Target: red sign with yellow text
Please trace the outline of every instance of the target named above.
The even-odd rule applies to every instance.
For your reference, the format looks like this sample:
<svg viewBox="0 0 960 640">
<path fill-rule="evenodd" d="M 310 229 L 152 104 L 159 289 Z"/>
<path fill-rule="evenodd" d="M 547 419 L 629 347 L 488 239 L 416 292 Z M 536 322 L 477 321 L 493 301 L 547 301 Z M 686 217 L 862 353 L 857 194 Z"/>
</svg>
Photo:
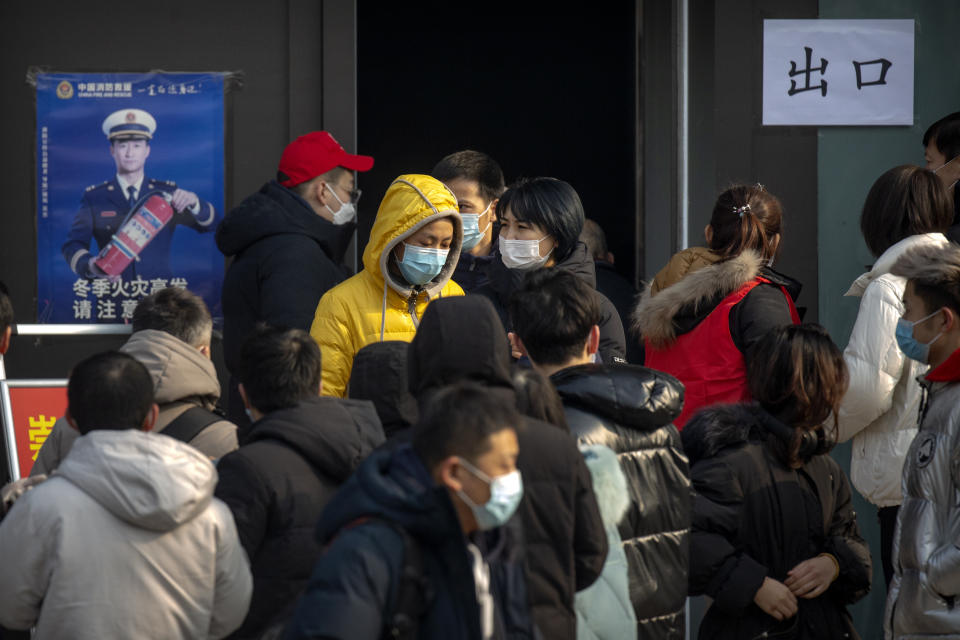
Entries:
<svg viewBox="0 0 960 640">
<path fill-rule="evenodd" d="M 28 476 L 37 457 L 38 452 L 49 434 L 56 420 L 65 414 L 67 406 L 67 389 L 65 385 L 54 387 L 10 387 L 9 392 L 21 479 Z"/>
</svg>

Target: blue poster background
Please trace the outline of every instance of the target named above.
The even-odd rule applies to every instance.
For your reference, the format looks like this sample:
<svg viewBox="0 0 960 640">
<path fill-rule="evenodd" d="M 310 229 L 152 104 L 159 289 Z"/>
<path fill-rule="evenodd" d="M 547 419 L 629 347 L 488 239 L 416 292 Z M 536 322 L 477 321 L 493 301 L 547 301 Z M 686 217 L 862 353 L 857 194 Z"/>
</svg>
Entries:
<svg viewBox="0 0 960 640">
<path fill-rule="evenodd" d="M 166 284 L 188 288 L 202 297 L 215 318 L 221 317 L 220 294 L 224 269 L 223 257 L 216 248 L 213 233 L 224 212 L 224 74 L 218 73 L 87 73 L 81 74 L 53 73 L 37 75 L 37 228 L 38 250 L 38 321 L 42 323 L 127 323 L 136 300 Z M 217 216 L 205 234 L 183 225 L 176 225 L 170 250 L 170 277 L 132 283 L 86 280 L 75 275 L 61 252 L 86 189 L 112 179 L 117 171 L 102 124 L 107 115 L 126 108 L 147 110 L 157 121 L 144 171 L 150 180 L 170 181 L 213 205 Z M 91 238 L 90 251 L 95 256 L 101 248 Z"/>
</svg>

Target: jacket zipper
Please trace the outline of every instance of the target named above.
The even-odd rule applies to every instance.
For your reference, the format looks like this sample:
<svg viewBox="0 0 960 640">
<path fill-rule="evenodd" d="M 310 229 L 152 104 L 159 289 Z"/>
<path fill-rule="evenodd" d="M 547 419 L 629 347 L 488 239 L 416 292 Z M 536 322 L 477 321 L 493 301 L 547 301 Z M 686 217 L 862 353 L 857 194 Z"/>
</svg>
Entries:
<svg viewBox="0 0 960 640">
<path fill-rule="evenodd" d="M 416 312 L 416 302 L 423 287 L 418 286 L 414 287 L 407 301 L 408 312 L 413 320 L 415 327 L 419 327 L 419 319 Z"/>
</svg>

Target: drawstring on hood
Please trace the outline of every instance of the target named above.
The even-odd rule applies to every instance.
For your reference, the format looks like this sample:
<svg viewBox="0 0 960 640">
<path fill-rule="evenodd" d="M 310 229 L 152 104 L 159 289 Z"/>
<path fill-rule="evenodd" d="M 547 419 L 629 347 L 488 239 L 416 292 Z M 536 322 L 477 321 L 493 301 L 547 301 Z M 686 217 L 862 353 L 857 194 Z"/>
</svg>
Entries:
<svg viewBox="0 0 960 640">
<path fill-rule="evenodd" d="M 452 275 L 458 261 L 463 238 L 462 225 L 456 198 L 447 187 L 438 181 L 419 175 L 401 175 L 391 184 L 380 206 L 363 259 L 364 267 L 384 279 L 384 290 L 381 314 L 380 342 L 384 340 L 388 289 L 392 289 L 406 300 L 407 310 L 415 326 L 419 326 L 419 319 L 416 312 L 416 304 L 421 293 L 425 293 L 430 298 L 436 298 Z M 391 260 L 396 247 L 426 226 L 444 218 L 450 218 L 454 227 L 454 236 L 447 259 L 439 275 L 426 285 L 411 285 L 391 270 Z"/>
</svg>

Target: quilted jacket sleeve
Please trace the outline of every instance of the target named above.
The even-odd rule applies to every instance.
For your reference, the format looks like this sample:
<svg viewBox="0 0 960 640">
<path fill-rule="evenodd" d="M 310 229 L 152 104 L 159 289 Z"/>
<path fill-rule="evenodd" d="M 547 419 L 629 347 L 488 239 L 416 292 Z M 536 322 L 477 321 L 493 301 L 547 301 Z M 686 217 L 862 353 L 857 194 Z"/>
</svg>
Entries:
<svg viewBox="0 0 960 640">
<path fill-rule="evenodd" d="M 745 553 L 735 542 L 738 536 L 744 495 L 736 474 L 722 459 L 713 458 L 700 461 L 690 470 L 695 490 L 690 555 L 689 591 L 691 595 L 708 594 L 719 609 L 734 614 L 743 611 L 752 601 L 768 572 L 767 568 Z"/>
<path fill-rule="evenodd" d="M 322 356 L 322 396 L 345 397 L 355 352 L 353 336 L 348 323 L 348 310 L 345 306 L 344 301 L 328 292 L 319 302 L 310 331 L 311 335 L 320 347 Z"/>
<path fill-rule="evenodd" d="M 898 289 L 892 282 L 882 278 L 876 280 L 867 287 L 862 298 L 856 322 L 844 355 L 850 373 L 850 383 L 839 412 L 839 438 L 841 442 L 851 438 L 891 408 L 894 388 L 897 384 L 904 368 L 904 356 L 896 342 L 895 331 L 897 323 L 904 310 Z"/>
<path fill-rule="evenodd" d="M 870 590 L 872 574 L 872 565 L 870 551 L 859 530 L 856 513 L 853 509 L 850 485 L 844 473 L 834 461 L 829 459 L 832 469 L 831 473 L 834 483 L 834 513 L 828 529 L 825 544 L 825 551 L 836 558 L 840 569 L 838 578 L 830 587 L 829 594 L 837 600 L 845 604 L 852 604 L 866 595 Z"/>
</svg>

